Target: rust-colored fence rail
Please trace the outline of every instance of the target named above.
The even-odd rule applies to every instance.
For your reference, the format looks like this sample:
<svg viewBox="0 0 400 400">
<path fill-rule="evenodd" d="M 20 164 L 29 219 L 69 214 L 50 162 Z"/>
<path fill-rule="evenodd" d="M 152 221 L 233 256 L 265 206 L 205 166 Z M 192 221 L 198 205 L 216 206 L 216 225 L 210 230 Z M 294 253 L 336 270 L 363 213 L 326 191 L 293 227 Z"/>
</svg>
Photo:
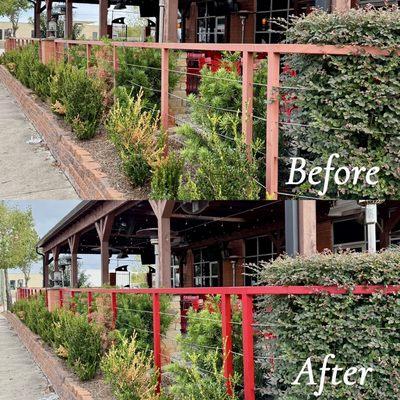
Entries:
<svg viewBox="0 0 400 400">
<path fill-rule="evenodd" d="M 178 98 L 184 101 L 188 100 L 170 92 L 169 81 L 169 74 L 179 72 L 169 70 L 169 59 L 171 51 L 179 51 L 188 53 L 201 52 L 205 54 L 226 52 L 237 52 L 240 56 L 240 71 L 242 91 L 242 101 L 241 110 L 227 110 L 241 115 L 241 124 L 246 143 L 249 150 L 253 140 L 253 129 L 255 120 L 265 123 L 265 166 L 265 183 L 258 182 L 265 192 L 268 198 L 275 199 L 280 195 L 292 195 L 288 193 L 280 192 L 278 179 L 279 165 L 279 134 L 281 124 L 290 125 L 290 122 L 281 122 L 282 110 L 280 106 L 281 72 L 281 56 L 287 54 L 346 56 L 358 56 L 362 54 L 381 56 L 389 56 L 392 52 L 372 47 L 362 46 L 342 46 L 302 44 L 221 44 L 179 43 L 125 42 L 114 42 L 107 44 L 101 41 L 79 41 L 58 39 L 53 41 L 39 39 L 41 59 L 45 62 L 52 60 L 60 60 L 70 56 L 68 50 L 77 45 L 86 47 L 86 55 L 89 67 L 90 59 L 96 46 L 112 46 L 112 65 L 114 70 L 118 70 L 118 48 L 142 48 L 157 49 L 161 51 L 161 68 L 159 68 L 161 79 L 160 99 L 161 103 L 161 123 L 166 130 L 176 115 L 172 115 L 170 105 L 173 99 Z M 257 55 L 267 60 L 267 83 L 263 84 L 266 90 L 266 105 L 265 116 L 254 115 L 254 86 L 260 84 L 253 81 L 257 60 Z M 32 39 L 8 39 L 6 43 L 6 51 L 32 43 Z M 192 71 L 188 64 L 185 73 L 191 80 L 200 78 L 200 74 Z M 205 57 L 204 65 L 209 65 L 213 69 L 213 62 L 212 57 Z M 132 66 L 132 68 L 139 68 L 144 66 Z"/>
<path fill-rule="evenodd" d="M 147 294 L 152 297 L 153 339 L 154 362 L 159 374 L 159 391 L 161 382 L 162 366 L 162 345 L 160 299 L 160 295 L 180 296 L 181 300 L 185 296 L 195 296 L 220 295 L 221 301 L 222 329 L 221 333 L 223 346 L 224 374 L 227 381 L 227 390 L 230 390 L 229 381 L 234 372 L 233 364 L 232 315 L 232 297 L 237 296 L 241 303 L 242 329 L 243 383 L 244 400 L 255 400 L 256 387 L 255 382 L 255 366 L 254 339 L 255 333 L 261 329 L 254 320 L 254 301 L 257 296 L 311 296 L 323 294 L 334 295 L 355 295 L 366 296 L 378 293 L 386 295 L 400 293 L 400 285 L 395 286 L 357 286 L 351 289 L 333 286 L 274 286 L 240 287 L 185 288 L 163 289 L 118 289 L 86 288 L 82 289 L 72 288 L 32 289 L 18 288 L 17 299 L 27 299 L 35 296 L 44 291 L 47 305 L 50 296 L 58 302 L 58 307 L 71 306 L 80 294 L 86 294 L 88 320 L 91 321 L 93 295 L 100 294 L 110 296 L 110 303 L 113 327 L 115 327 L 118 315 L 118 294 L 128 294 L 132 295 Z"/>
</svg>

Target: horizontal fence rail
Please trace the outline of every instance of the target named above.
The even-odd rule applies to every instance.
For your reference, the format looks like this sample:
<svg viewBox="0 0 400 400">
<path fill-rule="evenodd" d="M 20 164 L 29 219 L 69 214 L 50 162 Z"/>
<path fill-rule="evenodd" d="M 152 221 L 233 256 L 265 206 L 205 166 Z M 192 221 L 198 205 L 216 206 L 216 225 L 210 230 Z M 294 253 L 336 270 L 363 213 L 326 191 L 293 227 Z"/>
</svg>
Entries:
<svg viewBox="0 0 400 400">
<path fill-rule="evenodd" d="M 280 195 L 294 195 L 280 191 L 278 179 L 279 171 L 279 160 L 288 157 L 279 157 L 279 133 L 282 126 L 295 126 L 295 123 L 280 121 L 283 114 L 280 90 L 288 89 L 281 85 L 280 76 L 282 72 L 282 55 L 295 54 L 323 56 L 358 56 L 362 55 L 381 56 L 390 56 L 393 51 L 367 46 L 357 46 L 347 45 L 343 46 L 304 44 L 235 44 L 221 43 L 217 44 L 185 43 L 122 42 L 105 43 L 101 41 L 57 39 L 53 41 L 36 39 L 19 39 L 11 38 L 6 41 L 6 51 L 18 48 L 38 40 L 40 48 L 40 56 L 43 62 L 54 60 L 59 61 L 65 59 L 70 62 L 71 56 L 68 51 L 76 46 L 84 46 L 87 59 L 87 67 L 90 68 L 90 60 L 95 47 L 111 46 L 112 50 L 109 60 L 115 72 L 119 66 L 117 49 L 130 48 L 157 49 L 161 51 L 161 68 L 156 68 L 160 71 L 161 89 L 159 94 L 161 102 L 161 125 L 166 131 L 170 126 L 172 121 L 178 123 L 187 121 L 180 121 L 178 115 L 173 115 L 170 105 L 173 100 L 187 102 L 186 98 L 170 92 L 169 79 L 171 73 L 185 74 L 187 78 L 187 85 L 195 91 L 201 77 L 200 72 L 201 68 L 191 68 L 188 64 L 184 72 L 169 70 L 170 51 L 194 52 L 237 52 L 240 56 L 242 96 L 241 110 L 224 110 L 240 115 L 242 129 L 249 155 L 251 151 L 255 121 L 265 123 L 265 150 L 260 152 L 265 160 L 265 183 L 257 182 L 268 199 L 276 199 Z M 266 86 L 265 117 L 254 115 L 254 88 L 257 85 Z M 254 82 L 255 68 L 255 56 L 262 54 L 267 61 L 267 79 L 265 84 Z M 132 65 L 132 68 L 144 68 L 143 65 Z M 205 113 L 215 107 L 207 106 Z M 155 90 L 153 88 L 146 88 L 139 84 L 143 89 Z"/>
<path fill-rule="evenodd" d="M 255 363 L 254 340 L 257 331 L 254 319 L 254 301 L 257 296 L 310 296 L 321 295 L 340 296 L 347 295 L 368 296 L 379 293 L 385 295 L 400 293 L 400 285 L 385 286 L 373 285 L 359 285 L 351 288 L 335 286 L 260 286 L 250 287 L 170 288 L 148 289 L 117 289 L 95 288 L 53 288 L 47 289 L 17 288 L 17 299 L 27 299 L 36 297 L 40 294 L 44 294 L 46 307 L 49 303 L 49 295 L 57 294 L 58 307 L 68 307 L 75 312 L 76 301 L 81 294 L 86 296 L 87 312 L 89 323 L 92 319 L 92 315 L 94 296 L 100 294 L 110 296 L 110 303 L 112 319 L 112 327 L 115 328 L 118 315 L 118 294 L 128 294 L 132 295 L 145 294 L 152 296 L 152 321 L 153 327 L 152 332 L 153 340 L 153 348 L 154 364 L 158 372 L 158 391 L 161 391 L 162 361 L 162 339 L 167 337 L 162 335 L 161 328 L 160 295 L 180 296 L 182 302 L 185 296 L 221 296 L 220 305 L 222 320 L 222 347 L 224 364 L 223 369 L 227 384 L 227 393 L 231 392 L 230 380 L 234 373 L 233 361 L 232 318 L 232 297 L 236 296 L 241 303 L 242 327 L 242 344 L 243 370 L 243 387 L 245 400 L 255 400 Z M 198 307 L 198 301 L 191 301 L 191 306 L 195 311 Z"/>
</svg>

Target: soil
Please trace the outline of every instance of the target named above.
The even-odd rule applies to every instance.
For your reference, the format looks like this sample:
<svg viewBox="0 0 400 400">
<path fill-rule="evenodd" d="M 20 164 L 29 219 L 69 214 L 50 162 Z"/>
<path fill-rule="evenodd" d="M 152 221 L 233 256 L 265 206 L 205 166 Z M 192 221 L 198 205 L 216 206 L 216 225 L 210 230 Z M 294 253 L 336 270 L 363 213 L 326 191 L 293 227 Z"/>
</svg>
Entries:
<svg viewBox="0 0 400 400">
<path fill-rule="evenodd" d="M 113 144 L 108 139 L 105 131 L 103 127 L 100 128 L 95 137 L 89 140 L 83 141 L 76 139 L 69 126 L 63 119 L 61 116 L 56 116 L 58 123 L 75 143 L 82 147 L 90 153 L 94 161 L 98 162 L 103 173 L 106 174 L 111 185 L 128 199 L 136 200 L 149 199 L 150 186 L 148 183 L 143 187 L 134 187 L 122 171 L 121 161 Z M 37 103 L 39 102 L 47 108 L 48 112 L 52 113 L 50 105 L 51 104 L 45 103 L 32 93 L 32 95 Z"/>
</svg>

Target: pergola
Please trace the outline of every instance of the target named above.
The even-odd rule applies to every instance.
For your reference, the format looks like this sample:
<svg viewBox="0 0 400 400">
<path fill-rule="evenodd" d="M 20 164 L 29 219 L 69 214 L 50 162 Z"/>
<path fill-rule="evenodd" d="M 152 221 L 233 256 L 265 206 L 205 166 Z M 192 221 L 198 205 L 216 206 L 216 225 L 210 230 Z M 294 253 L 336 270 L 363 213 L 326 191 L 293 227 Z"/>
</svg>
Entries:
<svg viewBox="0 0 400 400">
<path fill-rule="evenodd" d="M 107 23 L 109 7 L 114 5 L 121 4 L 121 0 L 45 0 L 45 5 L 42 7 L 42 1 L 38 0 L 30 0 L 34 5 L 34 15 L 35 37 L 40 37 L 40 16 L 42 12 L 46 10 L 47 22 L 51 21 L 53 3 L 65 3 L 66 15 L 65 38 L 70 39 L 72 34 L 73 24 L 73 8 L 74 4 L 87 4 L 98 5 L 99 17 L 99 38 L 104 37 L 108 35 Z M 158 23 L 157 26 L 162 27 L 164 32 L 163 37 L 163 41 L 172 42 L 177 42 L 178 0 L 146 0 L 124 0 L 123 4 L 127 6 L 136 6 L 140 7 L 141 15 L 148 17 L 155 17 L 158 22 L 163 15 L 163 24 Z"/>
<path fill-rule="evenodd" d="M 78 280 L 78 254 L 101 254 L 101 284 L 110 284 L 109 265 L 110 249 L 118 249 L 128 254 L 140 254 L 144 265 L 157 264 L 156 285 L 160 287 L 171 287 L 171 253 L 177 254 L 182 253 L 194 243 L 198 246 L 203 247 L 229 240 L 237 240 L 244 234 L 258 235 L 267 229 L 277 235 L 276 240 L 287 252 L 308 254 L 316 251 L 316 205 L 314 201 L 287 202 L 281 201 L 270 202 L 258 201 L 254 202 L 238 201 L 225 202 L 215 201 L 204 202 L 146 201 L 84 201 L 68 214 L 38 242 L 38 248 L 42 249 L 43 257 L 44 286 L 49 287 L 49 263 L 53 261 L 55 271 L 58 271 L 59 254 L 71 254 L 71 285 L 76 288 Z M 154 246 L 155 240 L 158 247 L 158 258 L 157 263 Z"/>
</svg>

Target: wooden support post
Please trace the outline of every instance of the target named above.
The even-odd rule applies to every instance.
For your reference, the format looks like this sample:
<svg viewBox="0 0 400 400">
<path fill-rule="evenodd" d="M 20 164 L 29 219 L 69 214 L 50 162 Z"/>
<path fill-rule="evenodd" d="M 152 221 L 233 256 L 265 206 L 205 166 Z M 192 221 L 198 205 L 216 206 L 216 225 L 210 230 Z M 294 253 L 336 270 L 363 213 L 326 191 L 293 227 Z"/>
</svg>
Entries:
<svg viewBox="0 0 400 400">
<path fill-rule="evenodd" d="M 269 199 L 277 199 L 278 195 L 278 178 L 279 134 L 279 101 L 278 90 L 280 79 L 280 54 L 276 53 L 268 53 L 268 71 L 267 94 L 267 107 L 266 116 L 267 120 L 266 127 L 266 191 Z"/>
<path fill-rule="evenodd" d="M 232 396 L 233 392 L 232 390 L 231 379 L 233 375 L 233 365 L 232 342 L 231 307 L 231 298 L 229 294 L 223 294 L 222 297 L 221 313 L 222 317 L 222 329 L 223 351 L 223 364 L 224 376 L 226 380 L 227 390 L 228 395 Z"/>
<path fill-rule="evenodd" d="M 71 254 L 71 264 L 70 279 L 71 287 L 75 288 L 78 287 L 78 254 L 77 254 L 79 246 L 79 234 L 75 234 L 69 238 L 68 241 L 69 246 Z"/>
<path fill-rule="evenodd" d="M 244 51 L 243 55 L 242 88 L 242 130 L 245 135 L 246 142 L 248 154 L 248 157 L 251 157 L 251 149 L 253 137 L 253 91 L 254 69 L 254 55 L 252 52 Z"/>
<path fill-rule="evenodd" d="M 110 283 L 109 270 L 109 239 L 111 232 L 114 219 L 114 214 L 108 214 L 108 215 L 96 222 L 95 225 L 100 241 L 101 259 L 101 285 L 107 285 Z"/>
<path fill-rule="evenodd" d="M 67 39 L 72 39 L 73 33 L 73 0 L 65 0 L 66 13 L 65 16 L 65 27 L 64 38 Z"/>
<path fill-rule="evenodd" d="M 46 29 L 46 37 L 49 37 L 49 29 L 48 31 L 49 25 L 50 20 L 51 22 L 52 16 L 52 10 L 53 0 L 46 0 L 46 22 L 47 20 Z"/>
<path fill-rule="evenodd" d="M 36 0 L 34 4 L 34 37 L 37 38 L 41 38 L 41 27 L 40 23 L 41 9 L 41 2 L 40 0 Z"/>
<path fill-rule="evenodd" d="M 169 89 L 169 50 L 162 48 L 161 51 L 161 124 L 162 128 L 166 131 L 168 130 L 169 122 L 169 93 L 168 95 Z"/>
<path fill-rule="evenodd" d="M 47 252 L 45 252 L 43 258 L 43 287 L 45 288 L 49 287 L 49 253 Z"/>
<path fill-rule="evenodd" d="M 108 37 L 108 16 L 109 0 L 99 0 L 99 38 L 101 39 L 105 37 Z"/>
<path fill-rule="evenodd" d="M 350 10 L 352 5 L 352 1 L 350 0 L 332 0 L 332 11 L 341 12 L 346 12 Z"/>
<path fill-rule="evenodd" d="M 300 254 L 305 255 L 311 255 L 317 253 L 316 238 L 316 200 L 299 200 L 298 208 L 299 222 L 299 250 Z"/>
<path fill-rule="evenodd" d="M 156 287 L 160 287 L 167 288 L 171 287 L 171 251 L 170 228 L 170 217 L 171 217 L 175 202 L 173 201 L 167 201 L 149 201 L 157 218 L 158 226 L 158 245 L 159 253 L 157 271 Z"/>
<path fill-rule="evenodd" d="M 178 0 L 169 0 L 165 2 L 164 26 L 164 42 L 176 43 L 178 38 L 177 34 L 178 16 Z"/>
<path fill-rule="evenodd" d="M 156 369 L 157 377 L 157 387 L 156 392 L 160 394 L 161 386 L 161 377 L 162 369 L 161 371 L 162 366 L 161 359 L 161 329 L 160 306 L 160 296 L 158 293 L 154 293 L 153 295 L 153 342 L 154 364 Z"/>
<path fill-rule="evenodd" d="M 242 296 L 242 329 L 243 351 L 243 370 L 244 392 L 244 400 L 255 400 L 255 378 L 254 355 L 254 341 L 253 318 L 253 299 L 251 295 L 246 294 Z"/>
</svg>

